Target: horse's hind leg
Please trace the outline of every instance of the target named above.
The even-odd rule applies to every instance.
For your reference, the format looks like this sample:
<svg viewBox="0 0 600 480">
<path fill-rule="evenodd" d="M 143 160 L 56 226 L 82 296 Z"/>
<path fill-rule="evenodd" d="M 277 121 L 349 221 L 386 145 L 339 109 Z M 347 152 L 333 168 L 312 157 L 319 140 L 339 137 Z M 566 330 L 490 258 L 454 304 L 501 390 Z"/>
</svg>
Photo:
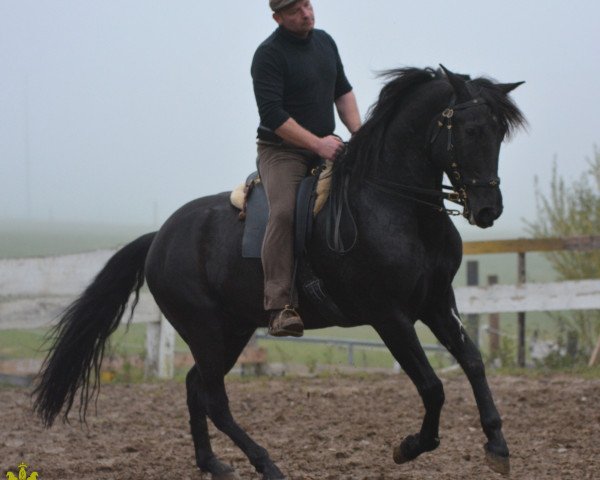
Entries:
<svg viewBox="0 0 600 480">
<path fill-rule="evenodd" d="M 480 352 L 468 336 L 464 329 L 458 314 L 453 292 L 450 293 L 450 302 L 443 302 L 439 308 L 444 311 L 437 311 L 428 316 L 424 321 L 438 339 L 456 359 L 465 373 L 472 387 L 480 415 L 481 424 L 488 441 L 485 445 L 486 458 L 491 468 L 500 473 L 509 474 L 509 451 L 502 432 L 502 423 L 500 415 L 496 407 L 486 378 L 485 369 Z"/>
<path fill-rule="evenodd" d="M 234 473 L 234 469 L 230 466 L 220 461 L 213 453 L 209 436 L 206 412 L 200 396 L 200 378 L 198 369 L 194 365 L 188 373 L 186 378 L 187 396 L 187 401 L 190 418 L 190 424 L 194 447 L 197 467 L 203 472 L 212 473 L 213 479 L 233 477 Z"/>
<path fill-rule="evenodd" d="M 190 415 L 190 425 L 194 444 L 197 466 L 204 472 L 210 472 L 214 478 L 229 478 L 233 476 L 234 468 L 220 461 L 213 453 L 209 436 L 206 411 L 201 393 L 203 388 L 199 369 L 195 366 L 189 370 L 186 378 L 187 396 L 187 402 Z M 234 366 L 237 359 L 253 333 L 250 331 L 239 335 L 231 335 L 225 338 L 224 369 L 226 373 Z"/>
<path fill-rule="evenodd" d="M 443 385 L 432 368 L 422 348 L 415 331 L 413 323 L 403 315 L 398 315 L 393 320 L 389 320 L 373 325 L 388 348 L 415 385 L 425 407 L 425 414 L 419 433 L 406 437 L 399 446 L 394 449 L 394 461 L 399 464 L 412 460 L 422 453 L 433 450 L 439 446 L 439 424 L 440 414 L 444 401 Z"/>
<path fill-rule="evenodd" d="M 191 418 L 193 414 L 196 434 L 194 441 L 197 446 L 196 454 L 201 460 L 199 467 L 211 472 L 218 478 L 219 472 L 225 479 L 231 472 L 229 467 L 217 460 L 211 450 L 206 427 L 206 415 L 217 428 L 228 436 L 243 451 L 257 471 L 263 474 L 263 480 L 279 480 L 285 477 L 270 458 L 267 451 L 253 440 L 248 435 L 235 421 L 230 410 L 224 382 L 224 375 L 232 367 L 250 336 L 224 336 L 220 328 L 204 328 L 194 340 L 188 341 L 196 362 L 197 376 L 194 372 L 187 375 L 190 382 L 195 381 L 197 386 L 195 392 L 199 399 L 200 408 L 190 410 Z"/>
</svg>

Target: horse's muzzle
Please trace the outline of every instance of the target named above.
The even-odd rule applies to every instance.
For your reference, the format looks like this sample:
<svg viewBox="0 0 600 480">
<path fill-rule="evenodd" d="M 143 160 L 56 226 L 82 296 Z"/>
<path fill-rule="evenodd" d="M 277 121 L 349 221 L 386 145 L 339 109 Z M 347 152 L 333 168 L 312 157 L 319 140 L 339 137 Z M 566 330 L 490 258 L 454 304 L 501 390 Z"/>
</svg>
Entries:
<svg viewBox="0 0 600 480">
<path fill-rule="evenodd" d="M 502 212 L 502 208 L 485 207 L 477 211 L 476 213 L 472 212 L 469 218 L 469 223 L 476 225 L 481 228 L 487 228 L 493 226 L 495 220 L 500 216 Z"/>
</svg>

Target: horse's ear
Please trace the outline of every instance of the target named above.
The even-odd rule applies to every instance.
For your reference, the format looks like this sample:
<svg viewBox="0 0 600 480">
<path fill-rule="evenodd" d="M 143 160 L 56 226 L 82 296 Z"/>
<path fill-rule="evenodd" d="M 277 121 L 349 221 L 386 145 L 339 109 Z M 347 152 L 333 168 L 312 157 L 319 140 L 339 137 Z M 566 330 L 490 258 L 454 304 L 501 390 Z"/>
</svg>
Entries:
<svg viewBox="0 0 600 480">
<path fill-rule="evenodd" d="M 522 82 L 508 83 L 499 83 L 494 85 L 501 90 L 504 94 L 507 94 L 515 89 L 521 85 L 525 83 L 525 81 L 520 81 Z"/>
<path fill-rule="evenodd" d="M 449 82 L 456 93 L 457 97 L 462 98 L 469 98 L 470 96 L 467 88 L 465 84 L 466 80 L 462 76 L 455 74 L 449 70 L 441 64 L 440 65 L 441 69 L 443 70 Z"/>
</svg>

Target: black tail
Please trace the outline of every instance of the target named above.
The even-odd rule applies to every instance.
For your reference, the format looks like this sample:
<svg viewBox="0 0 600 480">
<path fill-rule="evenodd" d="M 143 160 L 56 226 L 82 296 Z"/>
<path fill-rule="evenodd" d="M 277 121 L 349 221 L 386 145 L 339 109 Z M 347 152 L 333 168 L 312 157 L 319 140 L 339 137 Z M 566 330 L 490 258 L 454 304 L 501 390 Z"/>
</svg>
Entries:
<svg viewBox="0 0 600 480">
<path fill-rule="evenodd" d="M 89 401 L 98 390 L 101 365 L 108 337 L 116 330 L 126 310 L 130 294 L 135 291 L 135 298 L 131 305 L 131 316 L 138 301 L 139 291 L 144 283 L 144 267 L 146 256 L 156 233 L 149 233 L 137 239 L 124 247 L 114 255 L 80 297 L 65 310 L 59 322 L 52 330 L 53 344 L 44 362 L 37 385 L 33 393 L 35 397 L 34 408 L 46 426 L 51 426 L 63 407 L 65 420 L 73 405 L 78 389 L 80 401 L 79 411 L 80 419 L 84 422 Z"/>
</svg>

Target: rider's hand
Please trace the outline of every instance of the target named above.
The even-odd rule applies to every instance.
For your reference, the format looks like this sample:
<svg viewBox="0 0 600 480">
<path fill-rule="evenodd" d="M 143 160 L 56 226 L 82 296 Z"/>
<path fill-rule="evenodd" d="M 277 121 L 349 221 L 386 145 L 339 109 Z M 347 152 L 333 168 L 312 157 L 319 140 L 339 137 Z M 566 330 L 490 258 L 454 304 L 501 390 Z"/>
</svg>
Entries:
<svg viewBox="0 0 600 480">
<path fill-rule="evenodd" d="M 316 153 L 322 158 L 326 160 L 333 161 L 336 157 L 344 148 L 344 144 L 340 138 L 336 136 L 330 135 L 320 139 Z"/>
</svg>

